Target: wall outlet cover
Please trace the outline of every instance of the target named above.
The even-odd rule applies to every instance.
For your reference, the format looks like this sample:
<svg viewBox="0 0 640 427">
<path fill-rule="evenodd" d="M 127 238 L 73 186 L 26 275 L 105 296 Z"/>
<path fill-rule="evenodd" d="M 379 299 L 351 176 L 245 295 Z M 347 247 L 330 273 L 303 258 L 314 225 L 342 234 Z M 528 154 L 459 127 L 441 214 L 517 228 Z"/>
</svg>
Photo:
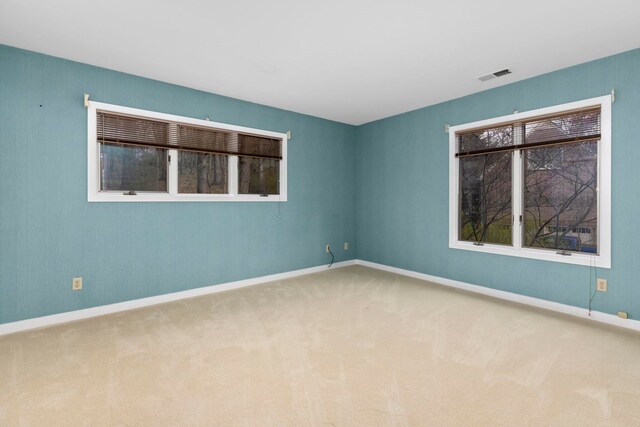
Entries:
<svg viewBox="0 0 640 427">
<path fill-rule="evenodd" d="M 607 279 L 597 278 L 597 291 L 602 292 L 607 292 L 608 286 Z"/>
</svg>

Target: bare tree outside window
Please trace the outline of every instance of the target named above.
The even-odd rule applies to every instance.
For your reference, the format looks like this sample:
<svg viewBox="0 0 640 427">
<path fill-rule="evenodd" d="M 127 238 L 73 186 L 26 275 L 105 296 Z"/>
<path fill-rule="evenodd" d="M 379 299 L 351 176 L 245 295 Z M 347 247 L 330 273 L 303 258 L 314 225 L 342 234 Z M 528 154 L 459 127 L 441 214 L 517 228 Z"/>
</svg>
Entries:
<svg viewBox="0 0 640 427">
<path fill-rule="evenodd" d="M 460 221 L 459 238 L 464 241 L 483 242 L 508 245 L 512 245 L 512 231 L 511 227 L 512 213 L 512 152 L 500 152 L 502 153 L 481 154 L 460 158 Z M 460 151 L 468 151 L 509 146 L 513 144 L 513 126 L 505 126 L 466 134 L 460 137 L 459 144 Z"/>
<path fill-rule="evenodd" d="M 517 167 L 523 174 L 522 194 L 523 214 L 518 219 L 522 226 L 522 243 L 524 247 L 546 248 L 556 250 L 598 253 L 597 224 L 598 144 L 600 137 L 600 109 L 590 109 L 504 125 L 465 132 L 458 135 L 459 181 L 459 240 L 513 245 L 512 174 L 514 152 L 519 154 Z"/>
<path fill-rule="evenodd" d="M 279 194 L 279 177 L 280 161 L 275 159 L 247 157 L 241 155 L 238 159 L 239 181 L 238 190 L 239 194 Z"/>
<path fill-rule="evenodd" d="M 179 153 L 178 160 L 178 193 L 219 194 L 226 194 L 228 191 L 228 156 L 212 154 L 185 151 Z"/>
<path fill-rule="evenodd" d="M 159 113 L 89 101 L 89 143 L 87 148 L 90 161 L 88 175 L 88 201 L 286 201 L 287 134 Z"/>
<path fill-rule="evenodd" d="M 468 241 L 493 243 L 510 245 L 512 241 L 511 222 L 512 216 L 511 201 L 511 165 L 512 157 L 511 152 L 468 157 L 460 160 L 461 186 L 460 239 Z"/>
<path fill-rule="evenodd" d="M 604 96 L 507 115 L 449 127 L 449 248 L 572 264 L 611 268 L 611 110 L 612 96 Z"/>
<path fill-rule="evenodd" d="M 524 205 L 524 246 L 593 253 L 597 253 L 597 151 L 598 145 L 597 140 L 542 149 L 525 150 Z M 556 167 L 549 167 L 550 163 Z"/>
<path fill-rule="evenodd" d="M 121 191 L 125 192 L 132 191 L 167 192 L 167 150 L 154 148 L 106 143 L 100 143 L 100 171 L 101 175 L 100 186 L 100 191 Z"/>
<path fill-rule="evenodd" d="M 547 119 L 543 119 L 527 123 L 524 130 L 525 143 L 536 143 L 540 141 L 559 141 L 559 145 L 533 148 L 524 150 L 524 225 L 523 230 L 524 246 L 590 253 L 598 253 L 597 228 L 598 147 L 600 131 L 600 111 L 584 111 Z"/>
</svg>

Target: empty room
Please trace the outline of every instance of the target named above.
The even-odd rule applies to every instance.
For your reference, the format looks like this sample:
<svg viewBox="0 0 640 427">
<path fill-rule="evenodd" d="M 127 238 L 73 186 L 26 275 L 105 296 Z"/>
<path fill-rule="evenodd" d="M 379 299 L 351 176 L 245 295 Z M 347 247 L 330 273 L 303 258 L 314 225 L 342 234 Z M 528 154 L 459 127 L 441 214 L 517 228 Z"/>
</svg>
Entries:
<svg viewBox="0 0 640 427">
<path fill-rule="evenodd" d="M 636 252 L 640 235 L 640 181 L 635 164 L 640 149 L 640 5 L 637 1 L 541 0 L 534 3 L 454 1 L 172 1 L 0 0 L 0 426 L 640 426 L 640 260 Z"/>
</svg>

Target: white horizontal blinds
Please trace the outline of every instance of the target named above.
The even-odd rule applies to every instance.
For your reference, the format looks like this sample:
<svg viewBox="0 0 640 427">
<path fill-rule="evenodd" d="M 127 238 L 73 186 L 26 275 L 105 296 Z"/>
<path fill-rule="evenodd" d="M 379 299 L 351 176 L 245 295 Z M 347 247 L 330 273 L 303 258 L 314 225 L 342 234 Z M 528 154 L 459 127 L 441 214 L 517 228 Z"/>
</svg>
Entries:
<svg viewBox="0 0 640 427">
<path fill-rule="evenodd" d="M 594 140 L 599 140 L 601 136 L 601 116 L 600 107 L 541 117 L 462 132 L 457 135 L 457 148 L 456 157 L 464 157 L 524 149 Z"/>
<path fill-rule="evenodd" d="M 171 148 L 169 142 L 170 140 L 168 123 L 164 122 L 122 115 L 103 112 L 97 112 L 97 136 L 98 142 L 107 143 L 161 148 Z"/>
</svg>

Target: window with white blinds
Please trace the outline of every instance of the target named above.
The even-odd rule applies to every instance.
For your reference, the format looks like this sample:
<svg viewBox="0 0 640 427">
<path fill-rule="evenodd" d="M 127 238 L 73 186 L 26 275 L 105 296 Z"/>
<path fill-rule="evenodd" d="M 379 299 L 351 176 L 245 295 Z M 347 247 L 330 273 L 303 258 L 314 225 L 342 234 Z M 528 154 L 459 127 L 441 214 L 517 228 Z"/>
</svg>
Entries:
<svg viewBox="0 0 640 427">
<path fill-rule="evenodd" d="M 451 127 L 449 132 L 450 156 L 450 247 L 455 248 L 577 264 L 610 267 L 610 200 L 611 98 L 607 96 Z"/>
<path fill-rule="evenodd" d="M 90 102 L 88 110 L 89 201 L 286 201 L 286 146 L 287 138 L 286 134 L 243 127 L 95 102 Z"/>
</svg>

